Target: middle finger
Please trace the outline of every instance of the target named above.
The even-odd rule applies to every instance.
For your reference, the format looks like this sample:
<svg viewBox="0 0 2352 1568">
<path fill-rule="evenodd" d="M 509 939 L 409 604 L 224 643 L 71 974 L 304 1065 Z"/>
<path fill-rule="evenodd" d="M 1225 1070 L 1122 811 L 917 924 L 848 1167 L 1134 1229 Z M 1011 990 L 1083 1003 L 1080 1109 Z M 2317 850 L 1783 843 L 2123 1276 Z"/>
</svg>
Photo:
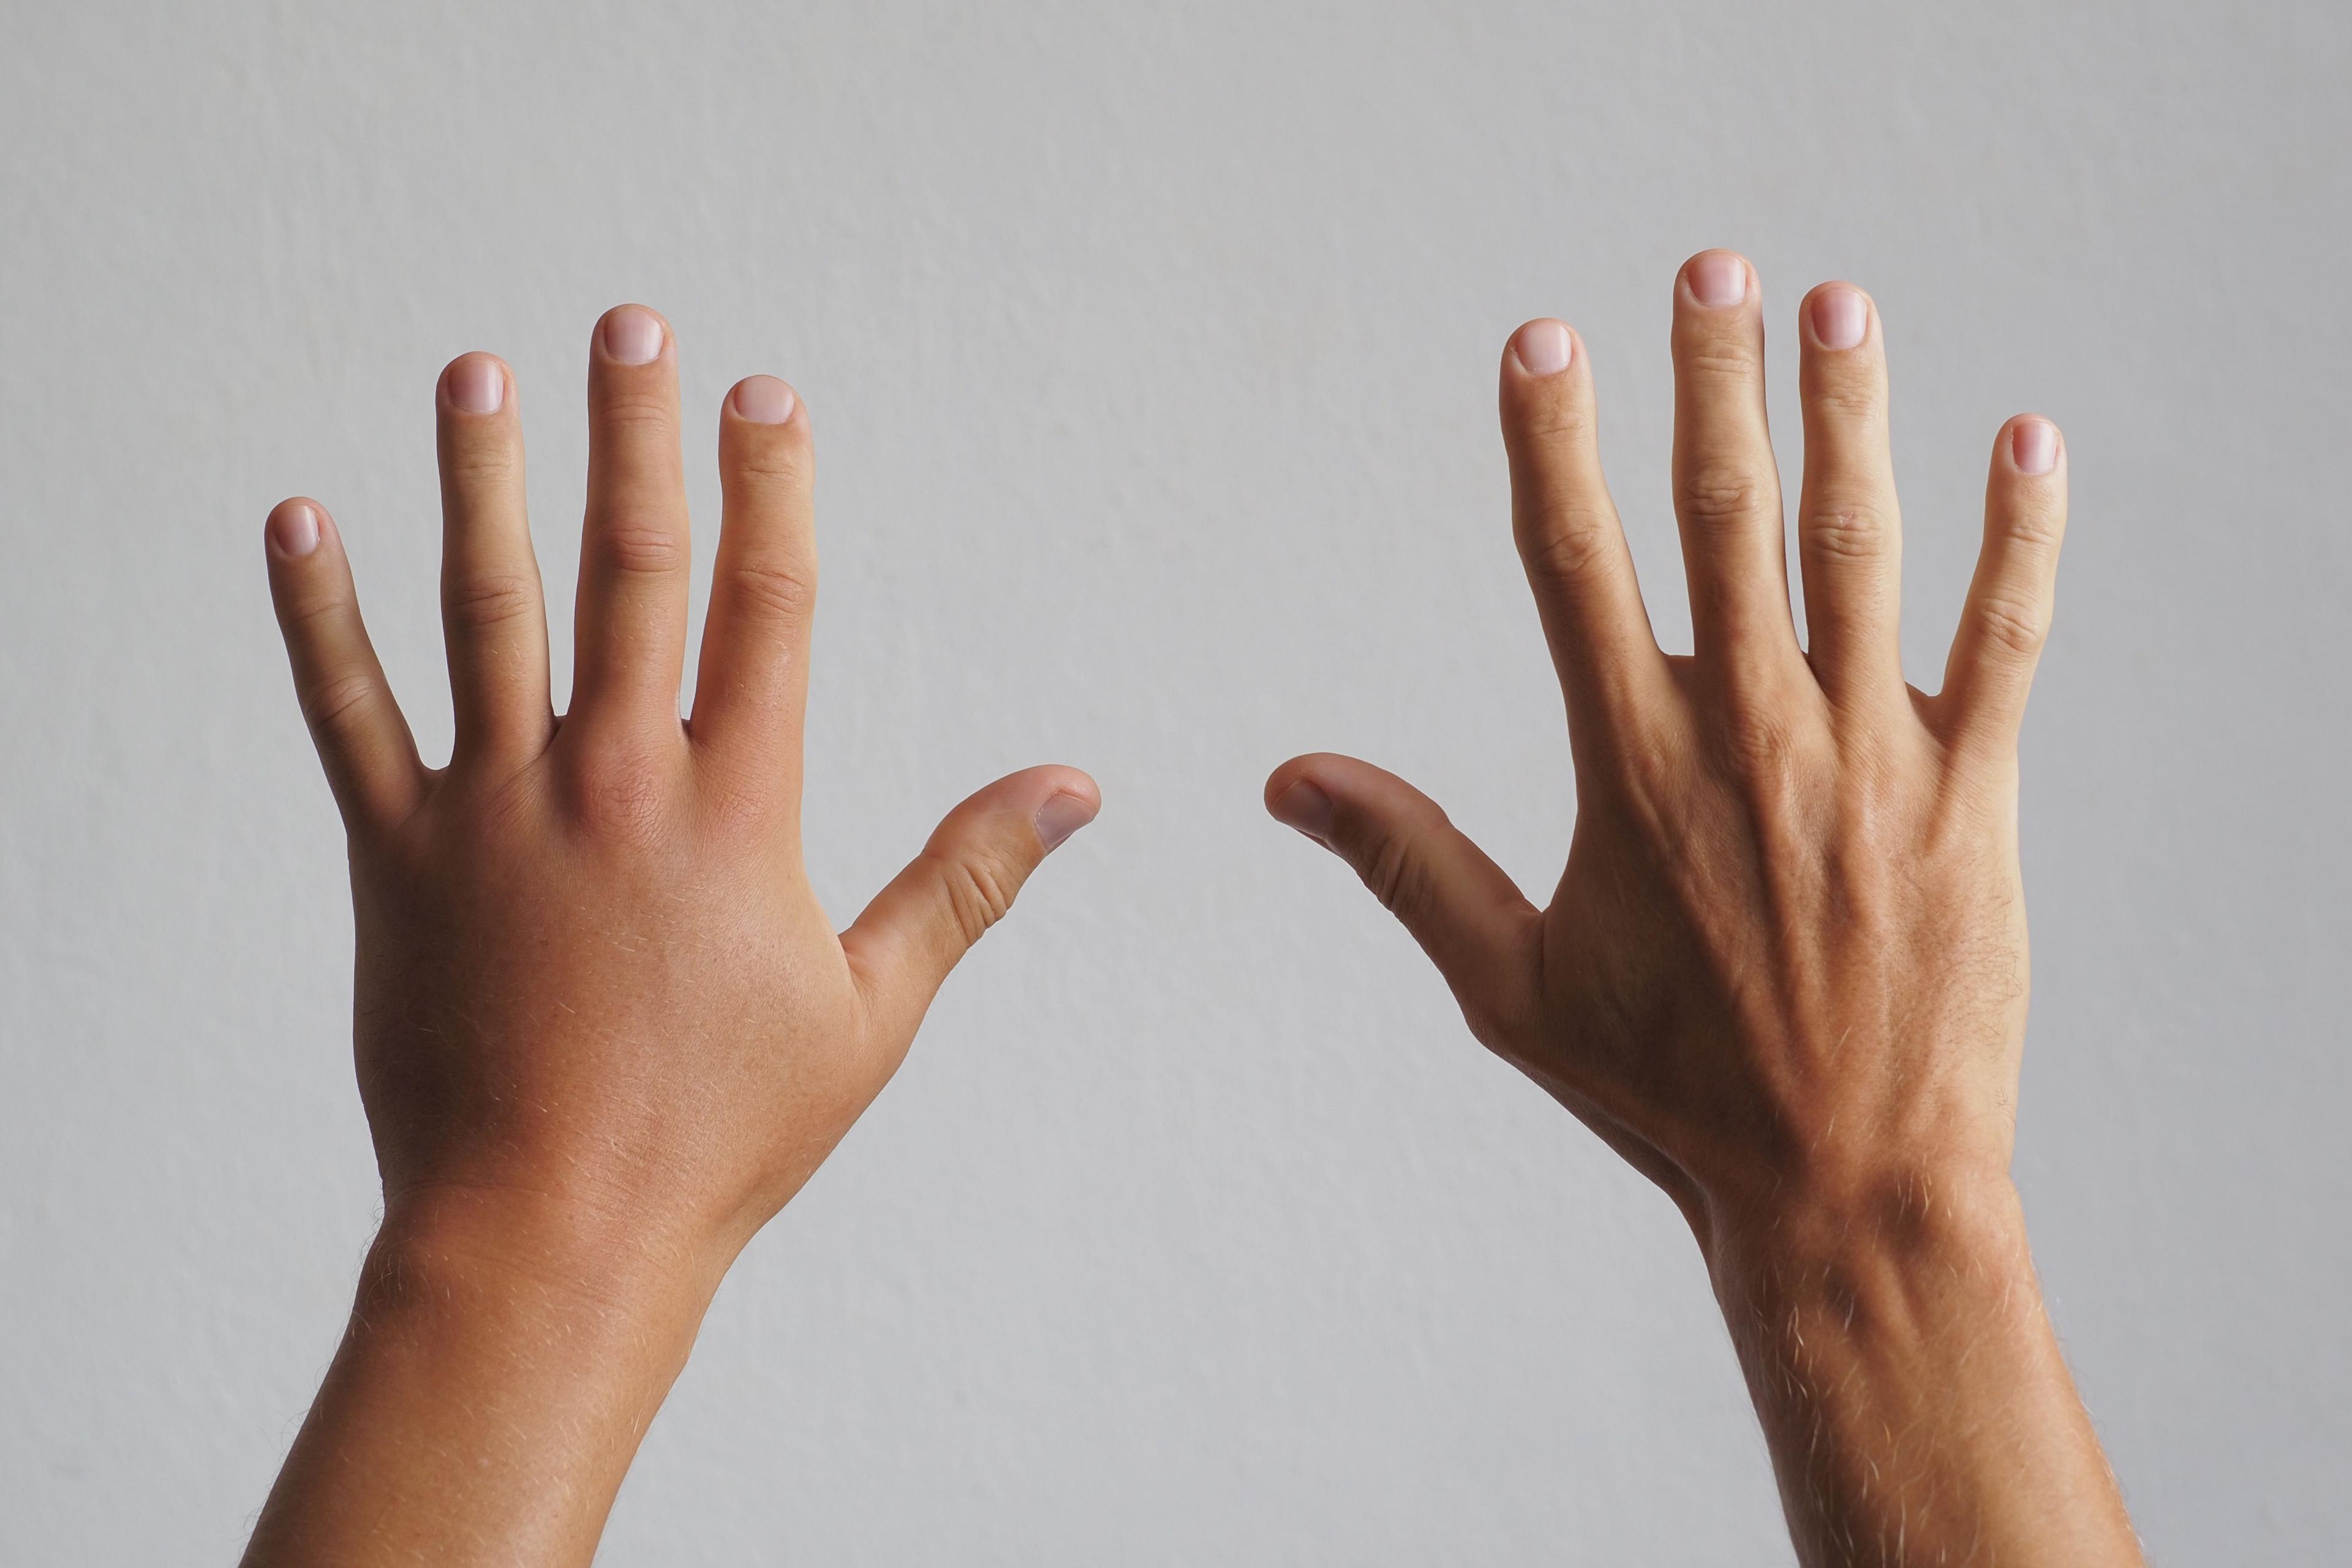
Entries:
<svg viewBox="0 0 2352 1568">
<path fill-rule="evenodd" d="M 1694 627 L 1695 653 L 1702 663 L 1734 674 L 1796 653 L 1786 570 L 1780 489 L 1766 414 L 1760 292 L 1753 268 L 1736 252 L 1711 249 L 1689 259 L 1676 281 L 1673 340 L 1676 393 L 1673 473 Z"/>
</svg>

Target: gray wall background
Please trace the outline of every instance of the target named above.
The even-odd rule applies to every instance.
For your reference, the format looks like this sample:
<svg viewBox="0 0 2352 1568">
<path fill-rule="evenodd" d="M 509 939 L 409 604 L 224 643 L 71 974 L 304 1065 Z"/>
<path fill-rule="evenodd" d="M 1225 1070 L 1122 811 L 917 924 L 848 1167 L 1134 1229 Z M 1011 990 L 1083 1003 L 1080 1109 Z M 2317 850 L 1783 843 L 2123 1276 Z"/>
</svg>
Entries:
<svg viewBox="0 0 2352 1568">
<path fill-rule="evenodd" d="M 715 517 L 715 406 L 741 374 L 787 374 L 816 410 L 825 570 L 808 816 L 819 888 L 845 918 L 970 786 L 1039 759 L 1092 768 L 1108 804 L 949 989 L 900 1080 L 731 1278 L 619 1504 L 604 1553 L 612 1563 L 1727 1563 L 1787 1559 L 1768 1470 L 1693 1247 L 1664 1200 L 1464 1034 L 1436 978 L 1344 870 L 1262 816 L 1259 781 L 1296 750 L 1353 749 L 1423 784 L 1535 890 L 1556 876 L 1572 816 L 1559 703 L 1508 538 L 1492 376 L 1507 330 L 1548 311 L 1584 329 L 1601 380 L 1612 470 L 1663 638 L 1687 646 L 1667 493 L 1669 284 L 1686 253 L 1726 243 L 1757 259 L 1781 346 L 1806 286 L 1845 275 L 1876 293 L 1895 358 L 1914 679 L 1933 685 L 1976 544 L 1985 453 L 2004 415 L 2039 408 L 2067 429 L 2076 491 L 2059 621 L 2026 739 L 2024 827 L 2039 979 L 2018 1163 L 2056 1317 L 2145 1533 L 2161 1562 L 2338 1563 L 2352 1524 L 2344 989 L 2347 358 L 2352 358 L 2351 16 L 2330 4 L 1987 5 L 353 5 L 10 4 L 0 62 L 0 1562 L 131 1563 L 233 1558 L 340 1331 L 376 1194 L 348 1060 L 349 921 L 338 826 L 290 699 L 260 567 L 264 510 L 299 489 L 338 510 L 380 647 L 429 755 L 449 732 L 435 607 L 434 375 L 463 349 L 497 349 L 520 373 L 562 690 L 583 471 L 585 343 L 597 312 L 629 298 L 665 309 L 681 333 L 697 516 Z M 1784 462 L 1795 462 L 1792 358 L 1775 371 Z"/>
</svg>

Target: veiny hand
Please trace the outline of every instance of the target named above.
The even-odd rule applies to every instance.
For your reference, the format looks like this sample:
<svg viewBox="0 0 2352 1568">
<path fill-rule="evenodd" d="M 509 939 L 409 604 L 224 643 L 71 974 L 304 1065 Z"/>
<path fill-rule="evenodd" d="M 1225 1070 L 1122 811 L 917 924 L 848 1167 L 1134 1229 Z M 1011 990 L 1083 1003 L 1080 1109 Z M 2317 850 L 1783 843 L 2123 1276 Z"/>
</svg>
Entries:
<svg viewBox="0 0 2352 1568">
<path fill-rule="evenodd" d="M 730 391 L 719 421 L 724 514 L 691 721 L 678 719 L 690 569 L 674 340 L 658 315 L 624 305 L 600 321 L 592 348 L 590 466 L 570 710 L 551 714 L 543 601 L 528 531 L 514 378 L 498 358 L 468 353 L 444 372 L 437 400 L 445 520 L 443 605 L 456 716 L 455 754 L 446 770 L 425 769 L 363 632 L 343 551 L 322 506 L 289 500 L 269 517 L 266 553 L 299 697 L 349 830 L 357 932 L 356 1064 L 385 1188 L 385 1225 L 362 1289 L 362 1311 L 449 1296 L 535 1303 L 515 1326 L 574 1385 L 593 1384 L 577 1362 L 606 1333 L 675 1348 L 596 1414 L 619 1413 L 589 1445 L 624 1468 L 710 1290 L 742 1243 L 796 1192 L 897 1069 L 937 987 L 1051 848 L 1097 813 L 1097 787 L 1074 769 L 1040 766 L 996 782 L 950 812 L 921 854 L 837 938 L 803 876 L 801 832 L 802 722 L 815 584 L 810 419 L 783 382 L 755 375 Z M 509 1458 L 522 1467 L 469 1538 L 486 1555 L 583 1552 L 603 1516 L 593 1465 L 546 1473 L 545 1388 L 514 1390 L 513 1454 L 478 1433 L 440 1434 L 469 1486 Z M 417 1475 L 422 1519 L 369 1501 L 445 1562 L 467 1514 Z M 255 1547 L 300 1537 L 320 1552 L 341 1539 L 295 1495 L 274 1500 Z M 320 1437 L 287 1473 L 335 1466 L 345 1439 Z M 490 1333 L 495 1310 L 432 1331 Z M 401 1418 L 378 1409 L 364 1436 L 397 1436 Z M 495 1378 L 452 1397 L 495 1405 Z"/>
<path fill-rule="evenodd" d="M 1797 518 L 1810 647 L 1800 647 L 1790 609 L 1780 489 L 1767 428 L 1759 284 L 1742 257 L 1717 250 L 1692 258 L 1676 279 L 1672 341 L 1677 388 L 1674 482 L 1696 638 L 1691 657 L 1666 657 L 1656 646 L 1597 454 L 1594 388 L 1582 345 L 1555 320 L 1522 326 L 1503 356 L 1500 397 L 1518 543 L 1566 697 L 1576 775 L 1575 827 L 1563 879 L 1542 910 L 1417 790 L 1361 761 L 1321 753 L 1284 763 L 1265 788 L 1272 814 L 1343 856 L 1436 962 L 1477 1037 L 1539 1083 L 1675 1199 L 1699 1238 L 1751 1375 L 1808 1561 L 1927 1561 L 1955 1542 L 2003 1549 L 1977 1562 L 2126 1561 L 2130 1538 L 2040 1317 L 2008 1173 L 2029 982 L 2017 839 L 2017 731 L 2051 613 L 2066 486 L 2063 444 L 2046 419 L 2012 418 L 1994 443 L 1981 557 L 1939 694 L 1908 689 L 1898 660 L 1899 522 L 1889 456 L 1883 343 L 1872 302 L 1846 284 L 1822 285 L 1801 306 L 1805 467 Z M 1987 1351 L 1968 1376 L 1929 1352 L 1898 1358 L 1877 1338 L 1841 1360 L 1840 1336 L 1934 1325 L 1961 1343 L 2026 1310 L 2017 1359 Z M 2093 1503 L 2087 1534 L 2068 1534 L 2066 1507 L 2036 1520 L 2056 1485 Z M 2053 1431 L 2087 1448 L 2093 1464 L 2053 1462 L 2042 1440 Z M 2053 1368 L 2063 1398 L 2017 1435 Z M 1975 1433 L 1946 1431 L 1974 1394 L 1985 1406 Z M 1985 1313 L 1941 1324 L 1937 1315 L 1983 1294 Z M 1885 1415 L 1896 1453 L 1862 1430 Z"/>
</svg>

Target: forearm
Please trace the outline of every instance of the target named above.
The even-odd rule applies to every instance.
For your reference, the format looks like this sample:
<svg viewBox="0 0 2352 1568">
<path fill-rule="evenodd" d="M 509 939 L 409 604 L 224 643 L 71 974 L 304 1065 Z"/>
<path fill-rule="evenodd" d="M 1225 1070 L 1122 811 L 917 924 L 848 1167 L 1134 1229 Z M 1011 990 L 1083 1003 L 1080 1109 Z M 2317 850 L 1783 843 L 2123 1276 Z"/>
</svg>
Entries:
<svg viewBox="0 0 2352 1568">
<path fill-rule="evenodd" d="M 1971 1563 L 2134 1568 L 2143 1561 L 2110 1472 L 2066 1369 L 2042 1306 L 2015 1193 L 2005 1180 L 1917 1181 L 1896 1196 L 1860 1209 L 1829 1206 L 1780 1212 L 1771 1221 L 1719 1226 L 1709 1248 L 1711 1271 L 1770 1448 L 1799 1555 L 1807 1565 Z"/>
<path fill-rule="evenodd" d="M 642 1436 L 686 1359 L 718 1274 L 708 1263 L 641 1237 L 594 1235 L 540 1205 L 520 1214 L 449 1194 L 391 1217 L 366 1260 L 349 1331 L 258 1521 L 245 1558 L 247 1568 L 318 1564 L 587 1564 L 609 1509 Z"/>
</svg>

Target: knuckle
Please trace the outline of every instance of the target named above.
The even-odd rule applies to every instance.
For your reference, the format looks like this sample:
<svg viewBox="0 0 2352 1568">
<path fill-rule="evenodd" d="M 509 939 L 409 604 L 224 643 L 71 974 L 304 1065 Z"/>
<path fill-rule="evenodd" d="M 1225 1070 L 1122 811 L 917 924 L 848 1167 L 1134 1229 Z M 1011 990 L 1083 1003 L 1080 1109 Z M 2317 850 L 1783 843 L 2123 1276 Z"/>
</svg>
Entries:
<svg viewBox="0 0 2352 1568">
<path fill-rule="evenodd" d="M 672 399 L 664 393 L 651 389 L 609 388 L 598 398 L 595 409 L 596 423 L 606 429 L 623 435 L 656 437 L 666 436 L 676 422 Z"/>
<path fill-rule="evenodd" d="M 1678 509 L 1685 521 L 1696 528 L 1712 529 L 1750 522 L 1764 510 L 1772 489 L 1757 470 L 1743 463 L 1717 461 L 1695 464 L 1684 477 L 1678 493 Z"/>
<path fill-rule="evenodd" d="M 795 625 L 808 618 L 814 605 L 814 586 L 805 570 L 775 562 L 747 561 L 730 567 L 725 574 L 725 590 L 733 611 L 751 622 L 766 625 Z"/>
<path fill-rule="evenodd" d="M 685 563 L 685 549 L 677 530 L 656 523 L 615 522 L 597 531 L 597 550 L 604 562 L 615 572 L 625 575 L 659 575 L 676 571 Z"/>
<path fill-rule="evenodd" d="M 1979 635 L 1995 649 L 2016 658 L 2031 658 L 2038 654 L 2046 640 L 2049 616 L 2046 607 L 2030 601 L 2005 595 L 1988 595 L 1976 602 L 1972 612 Z"/>
<path fill-rule="evenodd" d="M 1366 887 L 1391 914 L 1409 924 L 1428 908 L 1430 887 L 1425 865 L 1406 839 L 1391 834 L 1370 847 L 1358 864 L 1359 876 Z"/>
<path fill-rule="evenodd" d="M 326 593 L 311 596 L 293 598 L 282 603 L 279 609 L 280 623 L 289 641 L 293 642 L 313 636 L 320 626 L 356 610 L 352 601 L 340 594 Z"/>
<path fill-rule="evenodd" d="M 732 467 L 736 475 L 761 486 L 798 489 L 807 486 L 813 468 L 811 455 L 804 444 L 793 438 L 788 429 L 776 432 L 772 438 L 751 441 Z"/>
<path fill-rule="evenodd" d="M 1800 532 L 1805 548 L 1824 560 L 1870 563 L 1882 559 L 1887 552 L 1893 532 L 1884 513 L 1873 505 L 1847 502 L 1833 502 L 1815 510 L 1805 521 Z"/>
<path fill-rule="evenodd" d="M 1551 525 L 1536 529 L 1522 552 L 1528 573 L 1540 587 L 1576 589 L 1605 573 L 1612 556 L 1608 534 L 1597 518 L 1585 514 L 1561 519 Z"/>
<path fill-rule="evenodd" d="M 1708 334 L 1685 342 L 1676 360 L 1677 373 L 1688 381 L 1714 384 L 1734 383 L 1745 385 L 1758 379 L 1760 367 L 1758 354 L 1748 344 L 1737 339 Z"/>
<path fill-rule="evenodd" d="M 368 674 L 352 670 L 323 679 L 304 691 L 299 705 L 307 723 L 316 731 L 331 733 L 350 728 L 358 717 L 360 710 L 373 699 L 376 684 Z"/>
<path fill-rule="evenodd" d="M 701 791 L 706 815 L 720 833 L 732 833 L 752 829 L 770 820 L 774 790 L 766 777 L 751 769 L 715 769 L 705 778 Z"/>
<path fill-rule="evenodd" d="M 2063 530 L 2063 513 L 2054 509 L 2027 507 L 2019 509 L 2003 517 L 1998 525 L 2000 535 L 2011 543 L 2036 551 L 2049 551 L 2057 546 Z"/>
<path fill-rule="evenodd" d="M 1804 399 L 1809 409 L 1817 416 L 1825 416 L 1835 425 L 1858 425 L 1873 423 L 1878 418 L 1885 405 L 1884 394 L 1874 376 L 1853 374 L 1823 374 L 1808 390 Z"/>
<path fill-rule="evenodd" d="M 1020 881 L 1017 874 L 999 858 L 985 853 L 954 854 L 943 851 L 926 851 L 927 857 L 932 859 L 950 915 L 966 947 L 974 944 L 1009 911 Z"/>
<path fill-rule="evenodd" d="M 1582 443 L 1591 437 L 1593 428 L 1591 413 L 1578 397 L 1564 393 L 1529 398 L 1519 413 L 1518 423 L 1522 433 L 1549 444 Z"/>
<path fill-rule="evenodd" d="M 1516 1061 L 1518 1046 L 1541 1026 L 1530 1005 L 1531 998 L 1527 988 L 1517 986 L 1456 985 L 1451 987 L 1468 1030 L 1476 1041 Z M 1520 963 L 1530 969 L 1539 961 L 1531 953 L 1521 952 Z"/>
<path fill-rule="evenodd" d="M 1720 735 L 1724 753 L 1736 772 L 1749 777 L 1774 778 L 1788 773 L 1793 758 L 1796 742 L 1789 720 L 1777 707 L 1761 703 L 1742 703 L 1734 705 L 1727 713 Z"/>
<path fill-rule="evenodd" d="M 484 438 L 452 442 L 443 460 L 446 478 L 457 489 L 502 488 L 520 476 L 520 466 L 516 453 L 507 440 Z"/>
<path fill-rule="evenodd" d="M 529 616 L 537 610 L 539 596 L 536 583 L 513 574 L 485 573 L 455 575 L 445 589 L 444 614 L 453 629 L 474 631 L 496 629 Z"/>
<path fill-rule="evenodd" d="M 591 837 L 631 843 L 646 842 L 656 837 L 667 815 L 667 789 L 657 764 L 638 748 L 623 746 L 591 750 L 569 773 L 568 787 L 570 812 L 577 825 Z"/>
</svg>

